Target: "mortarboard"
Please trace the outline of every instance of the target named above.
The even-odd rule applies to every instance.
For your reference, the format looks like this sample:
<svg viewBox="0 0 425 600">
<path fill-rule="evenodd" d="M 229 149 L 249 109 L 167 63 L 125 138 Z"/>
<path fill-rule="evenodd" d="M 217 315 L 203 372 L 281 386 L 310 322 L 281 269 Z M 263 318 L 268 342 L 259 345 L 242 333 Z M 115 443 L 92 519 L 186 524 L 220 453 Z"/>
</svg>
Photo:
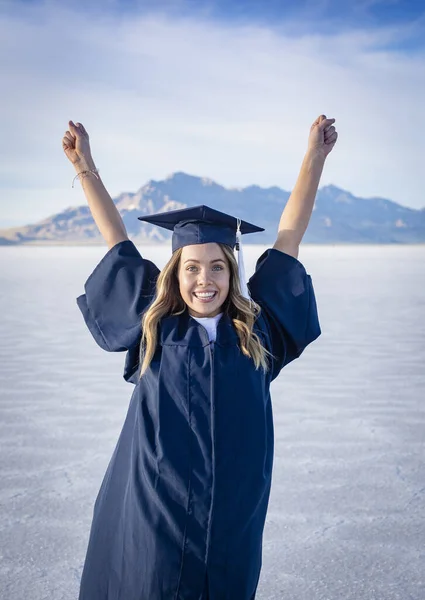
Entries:
<svg viewBox="0 0 425 600">
<path fill-rule="evenodd" d="M 212 242 L 225 244 L 238 250 L 238 259 L 239 273 L 243 296 L 249 298 L 245 277 L 242 250 L 240 238 L 241 234 L 265 231 L 262 228 L 204 205 L 158 213 L 137 218 L 163 228 L 173 231 L 172 242 L 172 253 L 180 248 L 188 245 L 208 243 Z"/>
</svg>

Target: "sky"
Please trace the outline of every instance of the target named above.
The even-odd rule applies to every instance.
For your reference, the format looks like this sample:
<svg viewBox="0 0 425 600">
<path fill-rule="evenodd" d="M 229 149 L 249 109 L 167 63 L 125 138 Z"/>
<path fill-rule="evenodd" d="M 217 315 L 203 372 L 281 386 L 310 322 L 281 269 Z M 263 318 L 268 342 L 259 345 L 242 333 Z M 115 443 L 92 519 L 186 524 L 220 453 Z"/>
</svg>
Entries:
<svg viewBox="0 0 425 600">
<path fill-rule="evenodd" d="M 135 192 L 150 180 L 160 180 L 177 171 L 211 179 L 227 187 L 278 186 L 290 192 L 294 185 L 305 153 L 311 124 L 321 114 L 334 118 L 339 140 L 326 161 L 320 186 L 333 184 L 361 197 L 384 197 L 416 209 L 425 207 L 425 2 L 404 0 L 142 0 L 76 0 L 72 2 L 0 0 L 1 113 L 0 180 L 0 228 L 37 222 L 68 207 L 86 204 L 84 194 L 78 181 L 71 187 L 75 172 L 62 150 L 62 139 L 70 120 L 83 123 L 89 133 L 93 159 L 112 198 L 123 192 Z"/>
</svg>

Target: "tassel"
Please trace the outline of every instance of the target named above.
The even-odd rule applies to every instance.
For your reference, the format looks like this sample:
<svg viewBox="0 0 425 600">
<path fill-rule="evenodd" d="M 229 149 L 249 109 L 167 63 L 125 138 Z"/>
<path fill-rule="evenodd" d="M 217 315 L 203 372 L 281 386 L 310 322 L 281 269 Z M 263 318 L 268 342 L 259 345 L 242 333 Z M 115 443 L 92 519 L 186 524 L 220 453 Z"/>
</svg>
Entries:
<svg viewBox="0 0 425 600">
<path fill-rule="evenodd" d="M 237 221 L 236 242 L 235 247 L 238 253 L 237 259 L 238 265 L 238 270 L 242 295 L 242 296 L 251 301 L 247 285 L 245 271 L 243 253 L 242 249 L 241 234 L 240 227 L 241 221 L 238 217 Z"/>
</svg>

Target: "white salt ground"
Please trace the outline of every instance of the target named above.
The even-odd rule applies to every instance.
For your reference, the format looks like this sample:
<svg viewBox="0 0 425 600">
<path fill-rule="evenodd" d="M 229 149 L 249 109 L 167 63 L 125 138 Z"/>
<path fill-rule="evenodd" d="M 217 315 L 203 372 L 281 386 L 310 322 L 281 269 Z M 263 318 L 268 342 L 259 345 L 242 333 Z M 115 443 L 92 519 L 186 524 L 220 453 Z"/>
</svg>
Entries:
<svg viewBox="0 0 425 600">
<path fill-rule="evenodd" d="M 275 455 L 272 491 L 264 535 L 263 567 L 256 600 L 423 600 L 425 593 L 423 570 L 423 541 L 425 537 L 425 406 L 422 398 L 425 385 L 425 309 L 423 286 L 425 279 L 425 246 L 302 246 L 300 260 L 305 264 L 315 286 L 323 334 L 298 360 L 287 366 L 272 387 L 275 428 Z M 0 413 L 0 598 L 76 600 L 94 501 L 125 417 L 132 388 L 122 377 L 124 353 L 105 353 L 91 340 L 75 301 L 92 269 L 105 252 L 105 248 L 27 247 L 0 247 L 0 376 L 1 380 Z M 169 248 L 139 248 L 162 268 L 169 256 Z M 251 273 L 263 247 L 244 246 L 247 268 Z"/>
</svg>

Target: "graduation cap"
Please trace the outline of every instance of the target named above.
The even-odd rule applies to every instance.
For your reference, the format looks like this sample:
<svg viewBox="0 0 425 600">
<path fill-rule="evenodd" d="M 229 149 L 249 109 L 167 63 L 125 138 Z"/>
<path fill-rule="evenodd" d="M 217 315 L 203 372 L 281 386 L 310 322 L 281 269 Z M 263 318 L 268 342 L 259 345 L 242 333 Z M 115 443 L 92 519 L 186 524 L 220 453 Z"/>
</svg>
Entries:
<svg viewBox="0 0 425 600">
<path fill-rule="evenodd" d="M 208 243 L 212 242 L 225 244 L 238 250 L 238 263 L 242 292 L 245 297 L 249 298 L 244 269 L 241 241 L 240 236 L 243 234 L 264 231 L 262 228 L 204 205 L 171 211 L 158 213 L 137 218 L 138 219 L 164 228 L 173 231 L 172 242 L 172 252 L 187 245 Z"/>
</svg>

